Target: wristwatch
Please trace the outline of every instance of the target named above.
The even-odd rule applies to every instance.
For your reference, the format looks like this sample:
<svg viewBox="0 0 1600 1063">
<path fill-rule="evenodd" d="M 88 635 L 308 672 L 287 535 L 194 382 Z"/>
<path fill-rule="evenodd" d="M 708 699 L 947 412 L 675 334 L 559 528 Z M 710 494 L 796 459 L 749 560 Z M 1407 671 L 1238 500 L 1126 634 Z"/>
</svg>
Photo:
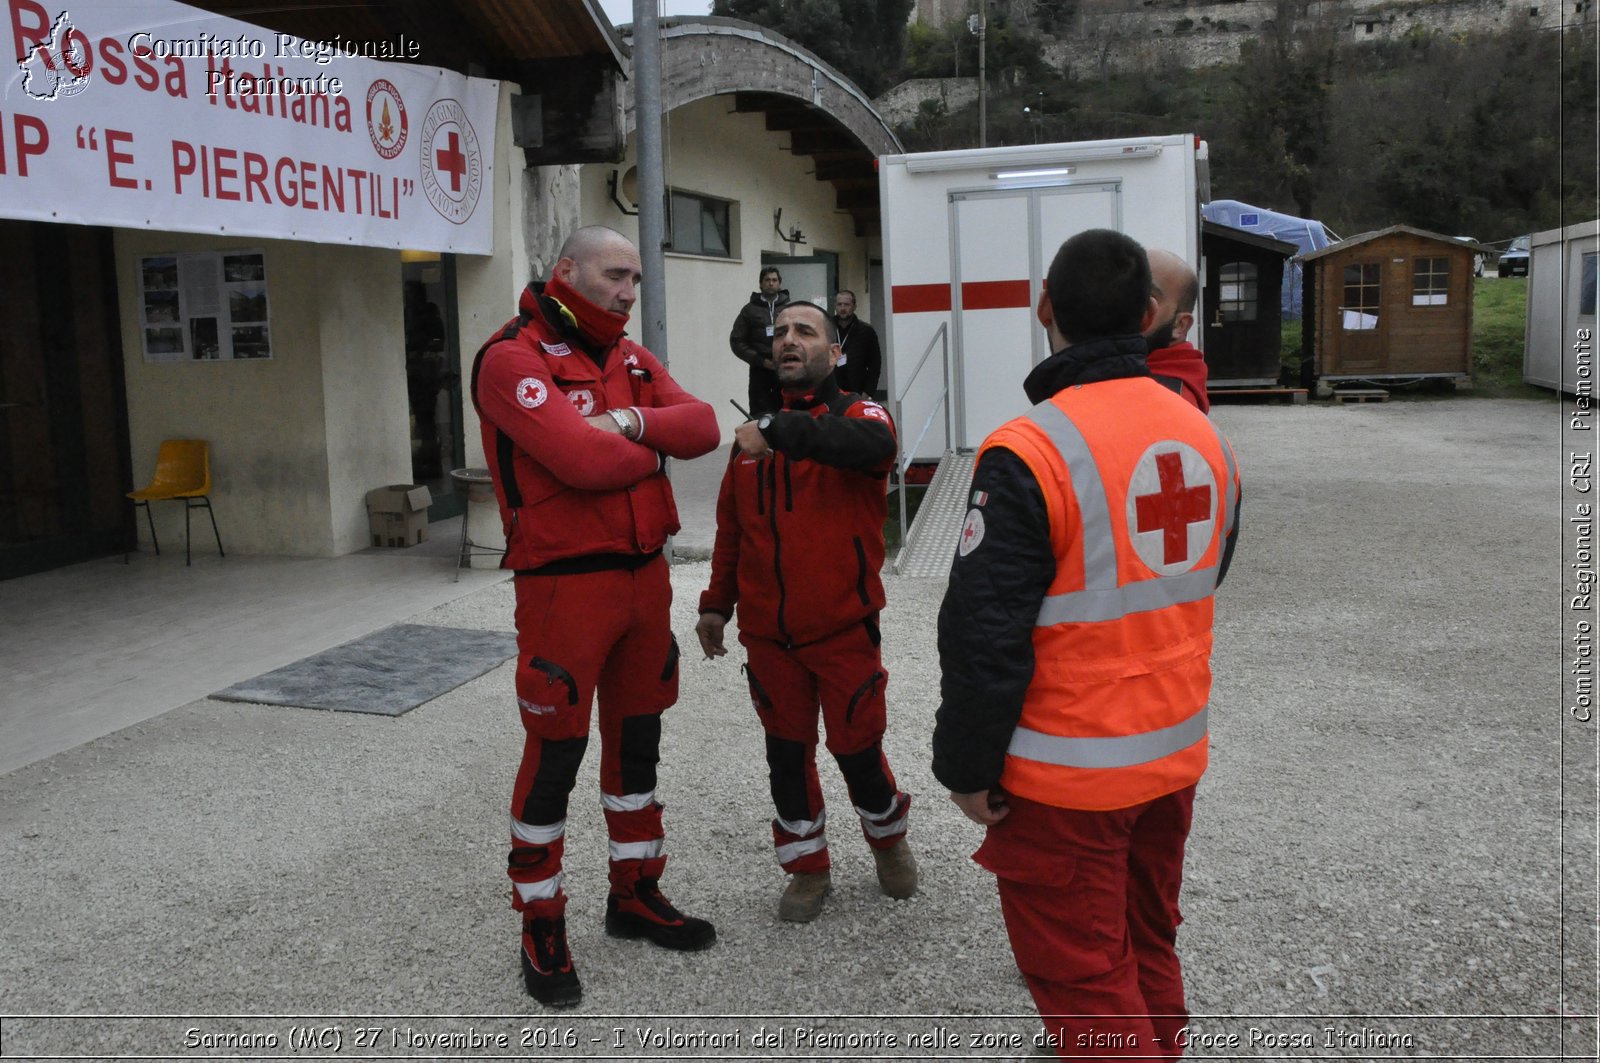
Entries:
<svg viewBox="0 0 1600 1063">
<path fill-rule="evenodd" d="M 758 430 L 764 434 L 774 420 L 774 413 L 769 412 L 761 415 L 755 422 Z"/>
<path fill-rule="evenodd" d="M 634 432 L 632 420 L 623 409 L 614 408 L 606 411 L 618 425 L 622 435 L 629 440 L 634 439 Z"/>
</svg>

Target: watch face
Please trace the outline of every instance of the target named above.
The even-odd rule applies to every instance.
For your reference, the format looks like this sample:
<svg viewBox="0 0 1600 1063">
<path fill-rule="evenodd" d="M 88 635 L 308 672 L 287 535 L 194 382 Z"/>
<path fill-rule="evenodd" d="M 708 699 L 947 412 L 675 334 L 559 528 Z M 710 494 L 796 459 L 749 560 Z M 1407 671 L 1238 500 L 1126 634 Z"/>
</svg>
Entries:
<svg viewBox="0 0 1600 1063">
<path fill-rule="evenodd" d="M 756 422 L 759 430 L 764 431 L 769 427 L 773 419 L 772 413 L 765 413 Z"/>
</svg>

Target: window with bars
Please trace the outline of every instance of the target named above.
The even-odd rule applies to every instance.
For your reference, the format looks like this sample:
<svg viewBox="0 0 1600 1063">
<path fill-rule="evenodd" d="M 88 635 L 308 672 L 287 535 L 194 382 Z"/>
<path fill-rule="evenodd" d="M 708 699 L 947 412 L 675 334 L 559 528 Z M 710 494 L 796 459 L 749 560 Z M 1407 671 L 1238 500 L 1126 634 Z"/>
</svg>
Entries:
<svg viewBox="0 0 1600 1063">
<path fill-rule="evenodd" d="M 733 204 L 729 201 L 673 189 L 668 195 L 668 250 L 680 253 L 732 258 L 730 220 Z"/>
<path fill-rule="evenodd" d="M 1237 262 L 1224 265 L 1219 274 L 1218 308 L 1223 322 L 1252 322 L 1258 319 L 1258 268 L 1254 263 Z"/>
<path fill-rule="evenodd" d="M 1448 304 L 1449 270 L 1449 259 L 1444 257 L 1419 257 L 1413 261 L 1412 306 L 1442 306 Z"/>
<path fill-rule="evenodd" d="M 1371 330 L 1377 328 L 1380 312 L 1380 285 L 1381 267 L 1378 262 L 1349 265 L 1344 268 L 1344 293 L 1341 307 L 1342 329 L 1349 331 Z"/>
</svg>

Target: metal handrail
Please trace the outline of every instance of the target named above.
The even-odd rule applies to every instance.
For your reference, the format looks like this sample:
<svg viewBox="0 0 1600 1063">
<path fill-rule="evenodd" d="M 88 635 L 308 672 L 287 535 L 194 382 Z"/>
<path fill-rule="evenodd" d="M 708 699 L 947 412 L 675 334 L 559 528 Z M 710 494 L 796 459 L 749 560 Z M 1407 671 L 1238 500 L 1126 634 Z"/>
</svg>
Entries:
<svg viewBox="0 0 1600 1063">
<path fill-rule="evenodd" d="M 902 542 L 893 563 L 895 573 L 900 574 L 903 559 L 912 541 L 911 529 L 907 522 L 907 488 L 905 474 L 940 409 L 945 409 L 947 451 L 952 435 L 949 400 L 950 380 L 948 322 L 941 322 L 893 403 L 895 424 L 902 425 L 903 403 L 919 373 L 926 364 L 936 344 L 940 346 L 943 385 L 938 397 L 914 442 L 908 447 L 902 448 L 901 458 L 896 464 L 899 500 L 898 504 Z"/>
</svg>

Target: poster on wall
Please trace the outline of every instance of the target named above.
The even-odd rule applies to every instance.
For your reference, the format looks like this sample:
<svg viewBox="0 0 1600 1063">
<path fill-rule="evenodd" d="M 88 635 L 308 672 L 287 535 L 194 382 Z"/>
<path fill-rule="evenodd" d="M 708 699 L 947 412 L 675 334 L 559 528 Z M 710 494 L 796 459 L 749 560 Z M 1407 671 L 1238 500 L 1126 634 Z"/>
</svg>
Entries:
<svg viewBox="0 0 1600 1063">
<path fill-rule="evenodd" d="M 198 252 L 151 256 L 141 258 L 141 320 L 145 362 L 209 361 L 271 358 L 267 286 L 263 251 L 256 250 Z"/>
</svg>

